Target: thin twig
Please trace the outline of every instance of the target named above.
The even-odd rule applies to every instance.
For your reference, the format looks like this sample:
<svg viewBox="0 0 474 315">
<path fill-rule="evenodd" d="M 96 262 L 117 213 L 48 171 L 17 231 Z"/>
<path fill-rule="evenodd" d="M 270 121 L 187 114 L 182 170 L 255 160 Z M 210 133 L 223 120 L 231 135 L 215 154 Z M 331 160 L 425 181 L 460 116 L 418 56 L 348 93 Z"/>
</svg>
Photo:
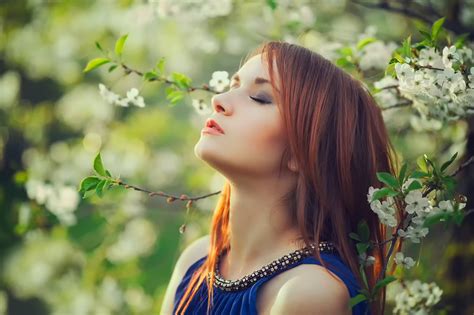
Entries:
<svg viewBox="0 0 474 315">
<path fill-rule="evenodd" d="M 189 201 L 195 201 L 209 197 L 221 193 L 221 191 L 219 191 L 195 197 L 190 197 L 184 194 L 178 196 L 170 194 L 160 191 L 156 192 L 145 189 L 134 185 L 128 184 L 124 182 L 119 179 L 115 179 L 114 182 L 115 183 L 127 189 L 132 189 L 138 191 L 147 193 L 150 197 L 156 196 L 160 196 L 164 197 L 171 198 L 171 201 L 178 200 L 178 199 L 184 201 L 188 200 Z"/>
<path fill-rule="evenodd" d="M 216 94 L 220 93 L 209 88 L 208 84 L 204 84 L 200 87 L 190 87 L 185 91 L 188 92 L 192 92 L 196 90 L 201 90 L 209 92 Z M 126 74 L 134 73 L 139 76 L 143 77 L 144 75 L 145 74 L 141 71 L 131 68 L 125 64 L 124 63 L 120 63 L 120 65 L 124 70 Z M 176 86 L 176 83 L 167 79 L 163 77 L 160 77 L 156 78 L 151 78 L 150 81 L 161 81 L 167 84 L 174 85 Z"/>
</svg>

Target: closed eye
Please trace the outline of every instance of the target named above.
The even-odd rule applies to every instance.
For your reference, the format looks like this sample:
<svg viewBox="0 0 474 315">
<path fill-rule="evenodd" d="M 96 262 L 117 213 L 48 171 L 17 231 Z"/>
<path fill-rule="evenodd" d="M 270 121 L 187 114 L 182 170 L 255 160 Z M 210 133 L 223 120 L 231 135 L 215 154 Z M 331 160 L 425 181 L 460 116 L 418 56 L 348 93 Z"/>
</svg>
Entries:
<svg viewBox="0 0 474 315">
<path fill-rule="evenodd" d="M 270 104 L 273 102 L 265 100 L 264 100 L 250 96 L 249 95 L 250 99 L 251 99 L 256 102 L 262 104 Z M 232 85 L 228 87 L 227 91 L 229 91 L 233 89 L 236 85 L 235 83 L 233 84 Z"/>
<path fill-rule="evenodd" d="M 256 102 L 263 104 L 271 104 L 272 102 L 264 100 L 263 100 L 256 98 L 255 98 L 251 96 L 249 96 L 250 98 Z"/>
</svg>

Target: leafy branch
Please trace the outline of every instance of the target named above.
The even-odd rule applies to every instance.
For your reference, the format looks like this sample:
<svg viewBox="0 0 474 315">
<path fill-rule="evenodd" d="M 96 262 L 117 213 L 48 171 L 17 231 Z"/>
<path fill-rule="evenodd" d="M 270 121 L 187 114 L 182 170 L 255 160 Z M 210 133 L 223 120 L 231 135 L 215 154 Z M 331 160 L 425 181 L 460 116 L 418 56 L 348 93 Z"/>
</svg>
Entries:
<svg viewBox="0 0 474 315">
<path fill-rule="evenodd" d="M 104 190 L 108 190 L 113 186 L 121 186 L 125 188 L 147 193 L 149 197 L 158 196 L 167 198 L 167 202 L 171 203 L 177 200 L 183 201 L 187 201 L 186 207 L 189 208 L 192 206 L 193 202 L 221 193 L 221 191 L 219 191 L 195 197 L 191 197 L 185 194 L 179 196 L 163 192 L 164 191 L 152 191 L 133 185 L 124 182 L 119 178 L 113 178 L 110 172 L 104 168 L 100 153 L 98 153 L 94 160 L 93 167 L 97 175 L 87 177 L 82 180 L 79 186 L 79 192 L 82 198 L 84 199 L 94 193 L 101 198 L 103 196 Z"/>
<path fill-rule="evenodd" d="M 105 65 L 109 63 L 108 73 L 112 72 L 119 67 L 124 70 L 125 76 L 133 73 L 143 78 L 144 81 L 151 82 L 155 81 L 155 82 L 167 84 L 168 86 L 165 90 L 167 97 L 171 104 L 175 104 L 179 101 L 184 98 L 184 93 L 189 93 L 197 90 L 201 90 L 216 94 L 220 93 L 210 88 L 208 84 L 202 84 L 202 86 L 191 86 L 192 81 L 189 77 L 181 73 L 177 72 L 166 73 L 165 68 L 165 58 L 163 57 L 159 59 L 154 68 L 145 72 L 135 69 L 125 64 L 122 60 L 122 53 L 129 34 L 126 34 L 117 39 L 115 45 L 114 54 L 112 55 L 110 51 L 103 48 L 98 41 L 95 43 L 97 48 L 103 55 L 103 57 L 98 57 L 93 59 L 88 62 L 83 71 L 85 73 L 89 72 Z"/>
<path fill-rule="evenodd" d="M 407 164 L 404 163 L 397 177 L 387 172 L 377 172 L 377 178 L 386 185 L 374 193 L 371 202 L 387 197 L 395 197 L 404 208 L 406 205 L 404 199 L 407 193 L 413 190 L 425 188 L 421 196 L 425 197 L 435 190 L 444 191 L 447 197 L 454 195 L 455 182 L 453 178 L 462 170 L 474 163 L 474 156 L 472 156 L 465 162 L 460 165 L 454 172 L 449 175 L 445 174 L 446 169 L 453 163 L 456 158 L 458 153 L 456 152 L 449 160 L 443 163 L 440 167 L 431 160 L 425 154 L 417 160 L 418 169 L 407 175 Z M 364 262 L 361 263 L 360 270 L 366 286 L 359 294 L 350 299 L 350 303 L 351 307 L 363 301 L 367 300 L 371 301 L 375 298 L 378 290 L 397 279 L 391 275 L 385 277 L 386 271 L 388 267 L 388 263 L 393 254 L 397 240 L 399 239 L 398 230 L 407 228 L 414 214 L 409 214 L 402 217 L 390 238 L 379 243 L 370 241 L 369 228 L 367 224 L 364 220 L 359 222 L 357 233 L 351 232 L 348 236 L 357 241 L 356 246 L 358 254 L 367 257 L 366 252 L 370 249 L 376 247 L 382 247 L 390 243 L 388 252 L 374 288 L 370 291 L 367 282 L 364 267 Z M 465 217 L 474 212 L 474 208 L 467 211 L 462 211 L 456 206 L 455 212 L 451 213 L 436 214 L 431 218 L 427 218 L 422 225 L 426 227 L 442 221 L 449 223 L 450 222 L 460 225 Z M 424 186 L 418 181 L 414 179 L 404 190 L 403 183 L 410 178 L 415 179 L 425 179 Z M 459 203 L 465 203 L 467 199 L 463 195 L 457 194 L 454 199 Z"/>
</svg>

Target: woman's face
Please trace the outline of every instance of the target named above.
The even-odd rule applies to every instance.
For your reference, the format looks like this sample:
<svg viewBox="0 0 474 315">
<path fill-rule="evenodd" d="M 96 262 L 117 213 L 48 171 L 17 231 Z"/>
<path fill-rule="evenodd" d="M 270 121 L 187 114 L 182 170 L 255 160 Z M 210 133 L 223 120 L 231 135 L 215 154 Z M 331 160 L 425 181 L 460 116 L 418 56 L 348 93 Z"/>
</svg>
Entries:
<svg viewBox="0 0 474 315">
<path fill-rule="evenodd" d="M 210 118 L 214 119 L 223 130 L 225 134 L 211 134 L 201 132 L 201 136 L 194 149 L 196 156 L 203 160 L 226 177 L 231 179 L 246 176 L 261 176 L 277 174 L 280 164 L 281 157 L 286 144 L 282 120 L 276 100 L 276 96 L 272 92 L 271 84 L 264 81 L 270 80 L 267 67 L 260 54 L 248 60 L 232 78 L 229 90 L 214 96 L 212 100 L 213 113 Z M 277 89 L 279 89 L 277 76 Z"/>
</svg>

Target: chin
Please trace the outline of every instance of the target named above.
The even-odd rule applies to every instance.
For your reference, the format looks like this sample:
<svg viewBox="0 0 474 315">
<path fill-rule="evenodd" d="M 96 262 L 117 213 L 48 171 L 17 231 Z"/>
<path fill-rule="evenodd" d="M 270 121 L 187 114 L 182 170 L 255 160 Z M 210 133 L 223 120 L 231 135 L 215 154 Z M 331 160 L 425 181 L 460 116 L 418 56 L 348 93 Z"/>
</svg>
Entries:
<svg viewBox="0 0 474 315">
<path fill-rule="evenodd" d="M 206 162 L 215 158 L 215 155 L 218 153 L 219 149 L 213 145 L 211 145 L 201 138 L 196 144 L 194 147 L 194 153 L 197 158 Z"/>
</svg>

